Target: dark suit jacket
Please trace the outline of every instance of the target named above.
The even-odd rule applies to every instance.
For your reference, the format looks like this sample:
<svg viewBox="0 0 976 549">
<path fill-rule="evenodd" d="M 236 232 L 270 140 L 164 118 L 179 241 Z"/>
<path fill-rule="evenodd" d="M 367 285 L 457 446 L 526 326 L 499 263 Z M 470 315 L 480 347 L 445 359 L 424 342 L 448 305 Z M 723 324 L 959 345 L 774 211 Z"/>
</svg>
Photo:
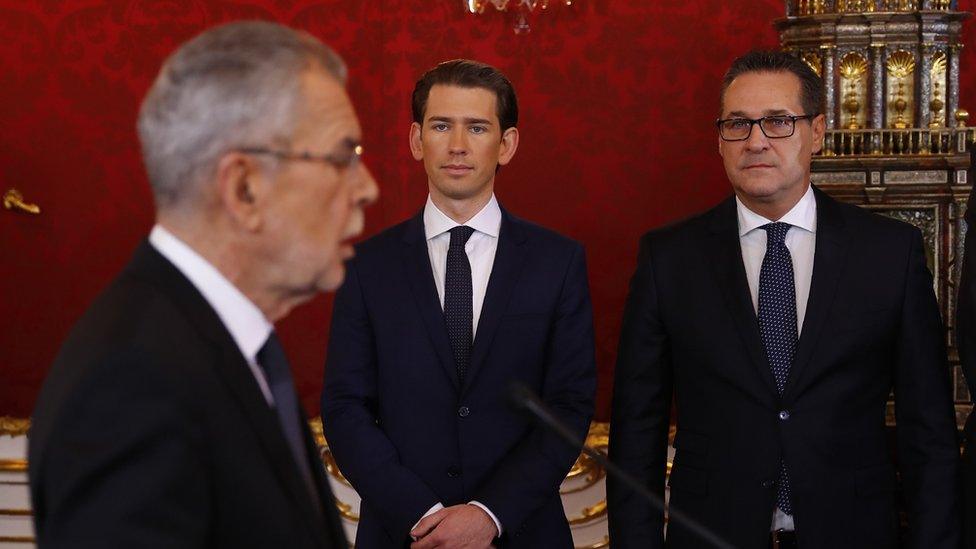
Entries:
<svg viewBox="0 0 976 549">
<path fill-rule="evenodd" d="M 793 365 L 782 398 L 778 396 L 762 344 L 741 258 L 734 198 L 729 198 L 704 215 L 644 235 L 625 313 L 616 369 L 609 456 L 656 492 L 663 492 L 668 427 L 673 403 L 677 409 L 674 465 L 670 479 L 671 505 L 693 516 L 738 548 L 767 547 L 781 458 L 788 463 L 798 544 L 805 548 L 884 548 L 896 546 L 895 467 L 885 441 L 885 406 L 892 387 L 897 399 L 898 466 L 907 503 L 911 532 L 907 547 L 955 548 L 958 538 L 956 479 L 958 455 L 942 326 L 918 229 L 838 202 L 816 189 L 817 227 L 812 286 Z M 662 515 L 613 480 L 608 485 L 611 541 L 614 549 L 662 547 Z M 681 524 L 668 525 L 669 547 L 704 547 L 703 543 Z"/>
<path fill-rule="evenodd" d="M 148 243 L 143 243 L 126 269 L 94 303 L 69 335 L 47 378 L 36 405 L 29 441 L 29 472 L 39 547 L 110 547 L 237 548 L 241 547 L 342 548 L 347 547 L 324 473 L 306 426 L 307 447 L 321 494 L 320 507 L 312 501 L 278 424 L 276 412 L 267 405 L 247 363 L 218 317 L 192 284 Z"/>
<path fill-rule="evenodd" d="M 592 318 L 583 249 L 579 244 L 503 212 L 497 250 L 464 385 L 459 383 L 428 255 L 421 214 L 363 243 L 348 268 L 347 280 L 336 296 L 326 370 L 322 412 L 325 434 L 341 470 L 363 498 L 356 547 L 364 549 L 404 546 L 413 525 L 437 501 L 449 506 L 475 500 L 484 504 L 499 518 L 505 532 L 499 543 L 510 547 L 572 547 L 571 536 L 557 489 L 580 452 L 509 409 L 504 400 L 510 382 L 519 379 L 539 394 L 583 441 L 592 415 L 595 381 Z"/>
<path fill-rule="evenodd" d="M 969 387 L 971 398 L 976 397 L 976 193 L 971 193 L 966 210 L 965 219 L 968 228 L 963 259 L 957 308 L 956 338 L 961 366 Z M 971 413 L 966 422 L 964 434 L 965 444 L 962 465 L 964 512 L 964 548 L 969 549 L 976 549 L 976 414 Z M 972 155 L 976 163 L 976 149 Z"/>
</svg>

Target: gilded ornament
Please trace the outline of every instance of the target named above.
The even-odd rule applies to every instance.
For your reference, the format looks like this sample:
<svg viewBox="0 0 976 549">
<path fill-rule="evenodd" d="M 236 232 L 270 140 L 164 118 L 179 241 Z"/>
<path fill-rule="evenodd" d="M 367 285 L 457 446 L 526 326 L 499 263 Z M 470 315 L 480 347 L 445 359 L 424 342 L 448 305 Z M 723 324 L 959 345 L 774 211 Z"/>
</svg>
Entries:
<svg viewBox="0 0 976 549">
<path fill-rule="evenodd" d="M 819 54 L 812 51 L 808 51 L 801 55 L 801 60 L 805 62 L 818 76 L 822 76 L 822 62 L 821 58 Z"/>
<path fill-rule="evenodd" d="M 6 416 L 2 416 L 0 419 L 0 435 L 2 435 L 14 437 L 26 435 L 28 433 L 30 426 L 30 418 L 18 418 Z"/>
<path fill-rule="evenodd" d="M 895 78 L 906 78 L 914 73 L 915 63 L 915 57 L 910 53 L 904 50 L 898 50 L 889 56 L 887 62 L 887 69 L 890 75 Z"/>
</svg>

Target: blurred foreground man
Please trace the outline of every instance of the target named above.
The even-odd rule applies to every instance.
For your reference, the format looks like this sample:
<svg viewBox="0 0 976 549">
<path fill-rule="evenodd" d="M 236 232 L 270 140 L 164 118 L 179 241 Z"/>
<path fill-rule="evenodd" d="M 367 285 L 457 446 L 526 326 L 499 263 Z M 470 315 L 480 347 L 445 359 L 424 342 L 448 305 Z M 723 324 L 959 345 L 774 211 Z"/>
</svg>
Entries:
<svg viewBox="0 0 976 549">
<path fill-rule="evenodd" d="M 376 184 L 360 162 L 360 126 L 344 89 L 345 67 L 336 54 L 310 35 L 271 23 L 232 23 L 208 31 L 183 45 L 166 61 L 142 105 L 138 127 L 157 210 L 156 225 L 123 272 L 94 303 L 70 334 L 49 374 L 35 409 L 29 447 L 31 492 L 40 547 L 237 547 L 347 548 L 324 472 L 296 395 L 287 361 L 272 325 L 314 294 L 339 287 L 352 247 L 344 241 L 362 232 L 364 205 L 376 199 Z"/>
<path fill-rule="evenodd" d="M 595 375 L 592 316 L 583 249 L 578 243 L 515 217 L 500 207 L 493 192 L 496 171 L 512 159 L 518 144 L 516 95 L 508 79 L 493 67 L 461 59 L 440 64 L 418 80 L 413 95 L 410 146 L 415 159 L 424 163 L 430 192 L 425 207 L 415 217 L 364 242 L 349 265 L 348 281 L 336 295 L 321 408 L 326 435 L 341 470 L 363 498 L 356 544 L 358 549 L 399 548 L 414 540 L 413 549 L 469 547 L 572 548 L 572 539 L 557 489 L 580 452 L 507 407 L 505 394 L 513 380 L 527 384 L 583 441 L 593 410 Z"/>
<path fill-rule="evenodd" d="M 673 403 L 677 411 L 676 453 L 670 478 L 670 504 L 698 520 L 737 548 L 893 548 L 899 545 L 895 469 L 886 443 L 885 406 L 892 388 L 896 398 L 898 464 L 910 526 L 905 548 L 956 548 L 959 534 L 956 480 L 958 455 L 942 326 L 919 230 L 832 199 L 810 184 L 811 155 L 819 151 L 825 131 L 822 81 L 801 60 L 782 52 L 753 52 L 734 61 L 723 82 L 718 145 L 734 194 L 707 213 L 643 236 L 623 321 L 611 421 L 610 456 L 652 490 L 663 493 L 668 431 Z M 609 479 L 610 539 L 614 549 L 662 547 L 663 515 L 621 484 Z M 704 547 L 700 537 L 680 523 L 670 522 L 666 545 L 676 548 Z"/>
</svg>

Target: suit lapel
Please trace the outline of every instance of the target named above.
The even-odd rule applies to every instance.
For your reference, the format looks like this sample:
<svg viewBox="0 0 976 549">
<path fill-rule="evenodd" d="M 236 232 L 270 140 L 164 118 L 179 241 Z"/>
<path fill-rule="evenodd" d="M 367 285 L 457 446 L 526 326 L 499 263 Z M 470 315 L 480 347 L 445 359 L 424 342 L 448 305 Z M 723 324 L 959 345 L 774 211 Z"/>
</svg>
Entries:
<svg viewBox="0 0 976 549">
<path fill-rule="evenodd" d="M 460 389 L 457 370 L 450 344 L 443 312 L 434 281 L 424 231 L 423 216 L 422 212 L 406 223 L 402 239 L 404 243 L 403 252 L 404 269 L 422 319 L 434 348 L 447 375 L 456 389 Z"/>
<path fill-rule="evenodd" d="M 250 426 L 254 431 L 271 464 L 274 473 L 292 497 L 310 530 L 320 542 L 324 539 L 324 519 L 309 499 L 308 491 L 295 463 L 281 429 L 276 413 L 267 403 L 245 359 L 215 312 L 185 276 L 147 242 L 137 252 L 132 267 L 136 275 L 151 282 L 172 298 L 187 320 L 194 325 L 203 336 L 212 343 L 218 359 L 213 361 L 213 367 L 239 405 Z"/>
<path fill-rule="evenodd" d="M 736 212 L 735 197 L 731 197 L 713 210 L 708 225 L 708 259 L 716 282 L 722 291 L 726 305 L 732 315 L 735 326 L 757 373 L 768 388 L 770 396 L 776 395 L 775 381 L 767 360 L 758 327 L 758 321 L 753 305 L 741 253 Z"/>
<path fill-rule="evenodd" d="M 478 325 L 478 330 L 473 342 L 471 365 L 465 379 L 465 387 L 469 387 L 485 360 L 501 318 L 507 308 L 511 294 L 520 274 L 524 261 L 526 236 L 523 229 L 513 217 L 502 208 L 502 221 L 499 233 L 499 239 Z"/>
<path fill-rule="evenodd" d="M 817 205 L 817 230 L 812 278 L 802 332 L 797 345 L 797 349 L 784 392 L 784 397 L 790 397 L 794 393 L 800 374 L 808 365 L 816 347 L 833 302 L 846 258 L 849 240 L 843 218 L 836 202 L 818 189 L 814 188 Z"/>
</svg>

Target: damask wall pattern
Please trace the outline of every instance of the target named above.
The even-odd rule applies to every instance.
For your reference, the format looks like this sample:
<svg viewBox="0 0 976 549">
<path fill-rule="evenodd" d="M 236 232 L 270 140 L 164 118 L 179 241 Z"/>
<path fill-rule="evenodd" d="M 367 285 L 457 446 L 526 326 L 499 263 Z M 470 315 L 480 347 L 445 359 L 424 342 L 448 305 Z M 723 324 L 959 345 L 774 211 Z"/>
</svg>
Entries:
<svg viewBox="0 0 976 549">
<path fill-rule="evenodd" d="M 681 0 L 674 2 L 577 0 L 572 8 L 555 10 L 532 19 L 530 34 L 516 36 L 503 16 L 464 14 L 461 0 L 261 0 L 239 1 L 167 0 L 0 0 L 0 192 L 14 186 L 42 207 L 42 215 L 32 217 L 0 212 L 0 415 L 26 416 L 62 337 L 96 294 L 126 262 L 130 253 L 152 224 L 152 208 L 134 129 L 138 104 L 163 58 L 179 43 L 211 25 L 238 19 L 271 19 L 310 31 L 337 49 L 350 66 L 349 89 L 364 128 L 366 161 L 380 183 L 381 201 L 367 212 L 367 235 L 408 217 L 421 209 L 426 189 L 422 167 L 411 158 L 407 145 L 410 92 L 418 75 L 441 60 L 471 57 L 496 65 L 509 75 L 520 96 L 522 141 L 514 162 L 500 171 L 495 189 L 502 205 L 516 214 L 563 232 L 586 244 L 595 315 L 599 385 L 598 419 L 607 419 L 619 324 L 640 233 L 700 211 L 728 194 L 712 123 L 718 111 L 718 83 L 731 58 L 752 48 L 778 46 L 771 22 L 785 14 L 780 0 Z M 305 407 L 316 413 L 332 300 L 324 296 L 293 313 L 280 327 Z M 962 74 L 976 74 L 976 29 L 966 24 Z M 976 110 L 976 86 L 963 82 L 961 106 Z M 958 9 L 972 11 L 976 0 L 960 0 Z"/>
</svg>

